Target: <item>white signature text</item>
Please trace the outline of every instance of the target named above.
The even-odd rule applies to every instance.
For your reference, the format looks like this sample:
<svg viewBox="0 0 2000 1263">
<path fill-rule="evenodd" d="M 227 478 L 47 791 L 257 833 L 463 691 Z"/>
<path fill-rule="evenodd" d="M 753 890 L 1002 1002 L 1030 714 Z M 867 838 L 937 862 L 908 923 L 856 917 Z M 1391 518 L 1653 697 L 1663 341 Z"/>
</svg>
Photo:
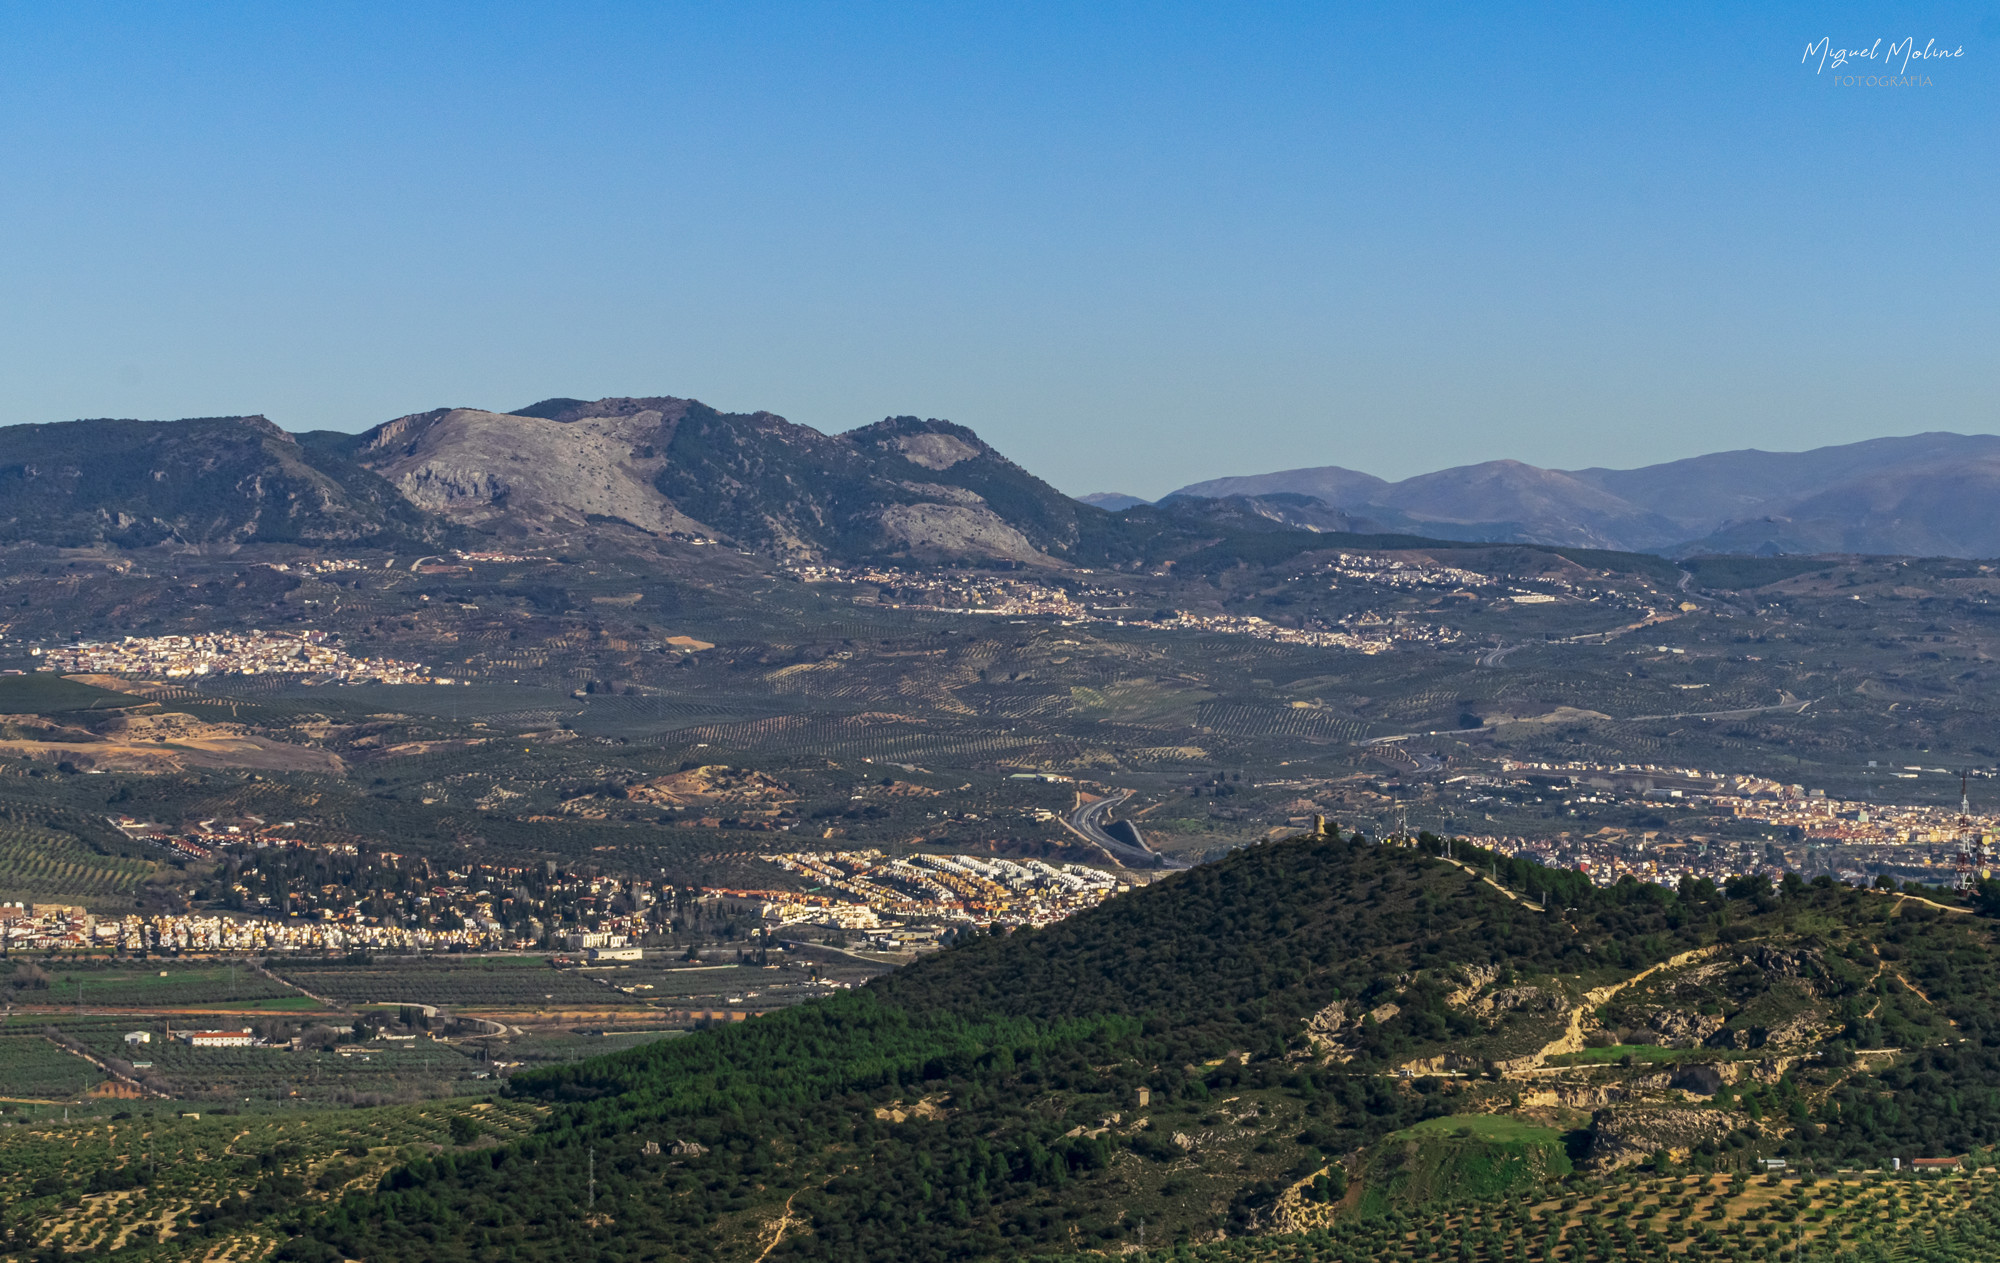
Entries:
<svg viewBox="0 0 2000 1263">
<path fill-rule="evenodd" d="M 1965 54 L 1962 44 L 1953 48 L 1939 48 L 1935 39 L 1930 40 L 1921 48 L 1915 46 L 1913 37 L 1890 43 L 1883 49 L 1884 40 L 1879 38 L 1866 47 L 1838 48 L 1831 46 L 1828 36 L 1816 41 L 1807 45 L 1801 60 L 1802 65 L 1818 56 L 1820 61 L 1815 73 L 1846 65 L 1850 59 L 1881 60 L 1885 66 L 1899 55 L 1902 59 L 1902 69 L 1906 71 L 1910 61 L 1961 57 Z"/>
</svg>

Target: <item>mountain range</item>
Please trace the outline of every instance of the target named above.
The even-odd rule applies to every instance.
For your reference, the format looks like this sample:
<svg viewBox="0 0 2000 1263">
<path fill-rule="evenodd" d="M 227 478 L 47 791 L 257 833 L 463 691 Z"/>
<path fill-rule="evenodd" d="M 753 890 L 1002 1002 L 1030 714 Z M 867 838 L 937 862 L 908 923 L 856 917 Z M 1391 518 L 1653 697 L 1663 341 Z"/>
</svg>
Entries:
<svg viewBox="0 0 2000 1263">
<path fill-rule="evenodd" d="M 343 455 L 343 436 L 291 435 L 262 417 L 227 417 L 175 421 L 91 420 L 0 428 L 0 543 L 33 542 L 65 547 L 99 544 L 132 548 L 166 544 L 195 548 L 230 546 L 250 540 L 313 545 L 431 543 L 441 540 L 448 525 L 410 503 L 389 484 Z"/>
<path fill-rule="evenodd" d="M 2000 550 L 2000 437 L 1932 432 L 1787 453 L 1745 449 L 1631 469 L 1553 470 L 1506 459 L 1456 467 L 1393 482 L 1335 465 L 1208 480 L 1183 487 L 1162 500 L 1234 499 L 1276 521 L 1320 530 L 1329 509 L 1343 515 L 1344 529 L 1407 532 L 1442 538 L 1578 546 L 1681 556 L 1703 554 L 1857 553 L 1991 557 Z M 1136 497 L 1100 493 L 1085 500 L 1112 509 L 1130 508 Z"/>
<path fill-rule="evenodd" d="M 362 432 L 289 433 L 259 415 L 174 421 L 94 420 L 0 428 L 0 542 L 226 550 L 254 542 L 426 549 L 481 538 L 554 541 L 610 533 L 633 541 L 706 540 L 793 560 L 971 561 L 1037 567 L 1156 564 L 1251 533 L 1294 535 L 1297 553 L 1328 531 L 1660 553 L 2000 555 L 2000 437 L 1933 433 L 1789 453 L 1725 452 L 1631 470 L 1555 470 L 1498 460 L 1391 482 L 1336 465 L 1210 480 L 1179 489 L 1156 505 L 1110 492 L 1074 499 L 1004 457 L 966 426 L 903 415 L 833 436 L 766 412 L 728 413 L 687 398 L 547 399 L 513 412 L 448 407 L 401 416 Z"/>
<path fill-rule="evenodd" d="M 963 558 L 1046 566 L 1078 545 L 1080 518 L 1106 518 L 1009 462 L 966 427 L 902 416 L 833 437 L 768 413 L 724 413 L 692 400 L 656 397 L 545 401 L 511 413 L 448 407 L 399 417 L 358 434 L 324 431 L 292 435 L 259 416 L 172 421 L 94 420 L 0 428 L 0 542 L 226 549 L 254 542 L 411 547 L 484 537 L 554 541 L 589 532 L 717 541 L 789 558 Z"/>
</svg>

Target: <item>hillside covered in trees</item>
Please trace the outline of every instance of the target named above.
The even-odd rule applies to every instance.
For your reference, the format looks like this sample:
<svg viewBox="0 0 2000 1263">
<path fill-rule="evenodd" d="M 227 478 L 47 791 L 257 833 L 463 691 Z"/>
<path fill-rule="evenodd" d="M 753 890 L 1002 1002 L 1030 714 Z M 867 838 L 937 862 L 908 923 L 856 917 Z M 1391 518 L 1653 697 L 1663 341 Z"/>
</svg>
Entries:
<svg viewBox="0 0 2000 1263">
<path fill-rule="evenodd" d="M 252 1218 L 284 1232 L 287 1259 L 961 1259 L 1151 1247 L 1365 1219 L 1444 1198 L 1495 1196 L 1541 1180 L 1663 1170 L 1742 1171 L 1759 1155 L 1822 1168 L 1962 1153 L 2000 1142 L 2000 983 L 1986 917 L 1902 894 L 1799 881 L 1592 888 L 1581 877 L 1439 843 L 1386 846 L 1334 834 L 1263 845 L 1170 878 L 1046 930 L 976 937 L 848 996 L 607 1058 L 517 1075 L 508 1092 L 551 1109 L 537 1132 L 506 1144 L 447 1148 L 327 1207 L 304 1209 L 253 1196 L 204 1212 L 217 1231 Z"/>
</svg>

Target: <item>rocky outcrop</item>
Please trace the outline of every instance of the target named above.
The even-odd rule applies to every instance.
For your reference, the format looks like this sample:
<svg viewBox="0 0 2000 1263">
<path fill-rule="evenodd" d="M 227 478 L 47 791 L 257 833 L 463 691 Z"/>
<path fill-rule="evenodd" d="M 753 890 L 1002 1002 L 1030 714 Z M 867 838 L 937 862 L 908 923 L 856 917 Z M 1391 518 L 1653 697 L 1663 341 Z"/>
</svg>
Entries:
<svg viewBox="0 0 2000 1263">
<path fill-rule="evenodd" d="M 1713 1096 L 1720 1090 L 1724 1082 L 1720 1069 L 1716 1065 L 1695 1063 L 1682 1065 L 1674 1071 L 1669 1086 L 1692 1095 Z"/>
<path fill-rule="evenodd" d="M 1023 534 L 982 504 L 976 507 L 958 503 L 925 503 L 887 506 L 879 512 L 879 519 L 884 536 L 917 552 L 962 555 L 972 554 L 1045 565 L 1049 561 Z"/>
<path fill-rule="evenodd" d="M 1271 1208 L 1269 1230 L 1278 1233 L 1303 1233 L 1331 1225 L 1342 1208 L 1342 1200 L 1325 1200 L 1320 1192 L 1339 1164 L 1328 1164 L 1283 1189 Z"/>
<path fill-rule="evenodd" d="M 1078 515 L 1092 512 L 1003 458 L 968 428 L 904 416 L 833 436 L 769 413 L 725 414 L 691 399 L 650 398 L 550 399 L 513 414 L 455 407 L 397 418 L 356 439 L 355 457 L 391 484 L 408 503 L 466 526 L 518 537 L 557 536 L 620 522 L 654 536 L 712 538 L 793 560 L 903 558 L 923 561 L 970 560 L 1050 567 L 1080 539 Z"/>
<path fill-rule="evenodd" d="M 1316 1012 L 1306 1022 L 1305 1036 L 1315 1052 L 1342 1060 L 1347 1059 L 1342 1034 L 1348 1027 L 1346 1001 L 1336 1000 Z"/>
<path fill-rule="evenodd" d="M 1544 1062 L 1550 1057 L 1581 1051 L 1585 1046 L 1586 1032 L 1596 1028 L 1595 1011 L 1625 990 L 1640 985 L 1648 978 L 1664 972 L 1680 969 L 1705 959 L 1719 951 L 1719 947 L 1709 946 L 1680 953 L 1645 969 L 1621 982 L 1590 990 L 1583 995 L 1581 1002 L 1571 1009 L 1567 1028 L 1561 1036 L 1544 1047 L 1536 1056 L 1537 1062 Z"/>
<path fill-rule="evenodd" d="M 1589 1161 L 1594 1166 L 1615 1168 L 1644 1161 L 1663 1149 L 1677 1161 L 1684 1161 L 1693 1149 L 1703 1143 L 1722 1140 L 1735 1126 L 1731 1116 L 1723 1111 L 1694 1107 L 1618 1105 L 1601 1110 L 1593 1117 Z"/>
<path fill-rule="evenodd" d="M 1762 1046 L 1776 1050 L 1795 1049 L 1816 1046 L 1839 1028 L 1840 1024 L 1829 1015 L 1807 1010 L 1766 1028 Z"/>
<path fill-rule="evenodd" d="M 715 532 L 680 512 L 653 484 L 665 464 L 663 452 L 681 401 L 664 401 L 669 405 L 616 416 L 590 416 L 567 422 L 466 409 L 441 410 L 398 419 L 373 431 L 362 448 L 361 461 L 389 481 L 414 505 L 462 523 L 520 535 L 563 534 L 581 529 L 594 520 L 623 522 L 655 536 L 676 533 L 707 537 Z"/>
<path fill-rule="evenodd" d="M 1823 954 L 1815 949 L 1782 948 L 1759 944 L 1743 952 L 1739 958 L 1744 963 L 1771 977 L 1798 979 L 1814 979 L 1824 975 Z"/>
<path fill-rule="evenodd" d="M 1647 1025 L 1660 1037 L 1660 1041 L 1664 1046 L 1688 1048 L 1700 1046 L 1726 1023 L 1722 1016 L 1676 1009 L 1661 1009 L 1651 1015 Z"/>
<path fill-rule="evenodd" d="M 1392 1002 L 1386 1002 L 1354 1018 L 1350 1018 L 1348 1001 L 1333 1001 L 1311 1016 L 1306 1023 L 1305 1035 L 1314 1052 L 1337 1061 L 1346 1061 L 1352 1058 L 1351 1044 L 1361 1032 L 1364 1022 L 1371 1020 L 1379 1026 L 1400 1014 L 1400 1006 Z"/>
<path fill-rule="evenodd" d="M 945 433 L 914 433 L 895 436 L 890 442 L 902 454 L 903 458 L 926 469 L 942 470 L 960 462 L 978 457 L 981 453 L 979 448 L 961 438 Z"/>
<path fill-rule="evenodd" d="M 1557 1009 L 1560 1004 L 1559 998 L 1544 988 L 1533 986 L 1515 986 L 1497 988 L 1474 999 L 1467 1007 L 1473 1015 L 1489 1021 L 1513 1011 L 1531 1012 Z"/>
</svg>

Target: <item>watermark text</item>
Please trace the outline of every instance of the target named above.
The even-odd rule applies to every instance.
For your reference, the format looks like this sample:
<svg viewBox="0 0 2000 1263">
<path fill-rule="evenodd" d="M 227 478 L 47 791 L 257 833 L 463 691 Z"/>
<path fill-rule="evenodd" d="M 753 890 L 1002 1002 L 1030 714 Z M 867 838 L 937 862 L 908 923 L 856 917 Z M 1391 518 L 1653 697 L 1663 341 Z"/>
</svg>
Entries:
<svg viewBox="0 0 2000 1263">
<path fill-rule="evenodd" d="M 1865 46 L 1839 47 L 1832 46 L 1829 36 L 1807 44 L 1800 64 L 1805 64 L 1819 58 L 1815 74 L 1823 73 L 1828 69 L 1839 69 L 1854 60 L 1878 61 L 1885 69 L 1900 56 L 1898 75 L 1906 75 L 1911 61 L 1928 61 L 1940 58 L 1959 58 L 1964 56 L 1964 46 L 1940 47 L 1935 39 L 1928 40 L 1924 46 L 1917 47 L 1913 36 L 1890 42 L 1880 38 Z"/>
</svg>

